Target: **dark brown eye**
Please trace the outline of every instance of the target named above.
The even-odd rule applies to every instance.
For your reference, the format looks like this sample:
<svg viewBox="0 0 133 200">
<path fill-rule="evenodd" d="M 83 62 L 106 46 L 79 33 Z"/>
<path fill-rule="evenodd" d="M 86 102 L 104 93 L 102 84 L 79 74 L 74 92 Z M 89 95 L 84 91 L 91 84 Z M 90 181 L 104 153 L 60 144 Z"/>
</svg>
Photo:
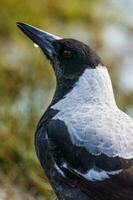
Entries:
<svg viewBox="0 0 133 200">
<path fill-rule="evenodd" d="M 62 52 L 62 56 L 65 58 L 71 58 L 72 56 L 72 52 L 69 50 L 65 50 Z"/>
</svg>

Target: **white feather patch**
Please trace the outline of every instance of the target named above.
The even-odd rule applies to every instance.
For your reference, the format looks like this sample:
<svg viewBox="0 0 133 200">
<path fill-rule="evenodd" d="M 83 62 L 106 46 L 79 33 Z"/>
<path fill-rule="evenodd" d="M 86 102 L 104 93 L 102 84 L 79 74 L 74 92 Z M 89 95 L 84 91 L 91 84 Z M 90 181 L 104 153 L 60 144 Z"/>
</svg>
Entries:
<svg viewBox="0 0 133 200">
<path fill-rule="evenodd" d="M 54 165 L 55 169 L 59 172 L 58 173 L 64 177 L 65 177 L 64 172 L 58 167 L 56 163 Z"/>
<path fill-rule="evenodd" d="M 133 158 L 133 120 L 127 115 L 120 110 L 118 108 L 115 102 L 111 81 L 107 69 L 100 65 L 93 69 L 86 69 L 82 76 L 79 79 L 72 90 L 61 100 L 51 107 L 60 111 L 55 115 L 54 119 L 59 119 L 63 121 L 67 127 L 70 134 L 71 140 L 73 144 L 80 147 L 84 146 L 89 152 L 95 155 L 105 154 L 110 157 L 120 156 L 126 159 L 130 159 Z"/>
<path fill-rule="evenodd" d="M 121 170 L 111 171 L 107 171 L 101 170 L 99 171 L 95 169 L 90 169 L 86 174 L 80 173 L 80 172 L 75 170 L 75 172 L 76 172 L 83 177 L 88 180 L 93 181 L 101 181 L 107 179 L 108 179 L 112 176 L 117 175 L 123 171 Z"/>
<path fill-rule="evenodd" d="M 91 169 L 86 173 L 81 173 L 80 171 L 73 169 L 71 170 L 73 171 L 82 177 L 89 181 L 103 181 L 103 180 L 111 178 L 113 176 L 117 175 L 122 172 L 122 169 L 118 170 L 110 171 L 100 170 L 102 169 L 97 170 L 93 168 Z M 56 164 L 55 162 L 55 167 L 60 174 L 64 177 L 65 177 L 64 173 Z M 65 169 L 67 169 L 67 164 L 65 163 L 63 163 L 62 167 Z"/>
</svg>

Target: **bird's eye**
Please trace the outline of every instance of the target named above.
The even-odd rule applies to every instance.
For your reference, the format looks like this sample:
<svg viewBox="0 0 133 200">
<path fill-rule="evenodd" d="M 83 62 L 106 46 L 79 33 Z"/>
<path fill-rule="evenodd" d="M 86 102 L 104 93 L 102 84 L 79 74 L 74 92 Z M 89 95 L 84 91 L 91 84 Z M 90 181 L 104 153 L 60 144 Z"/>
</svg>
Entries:
<svg viewBox="0 0 133 200">
<path fill-rule="evenodd" d="M 72 56 L 72 52 L 69 50 L 65 50 L 62 52 L 62 56 L 65 58 L 71 58 Z"/>
</svg>

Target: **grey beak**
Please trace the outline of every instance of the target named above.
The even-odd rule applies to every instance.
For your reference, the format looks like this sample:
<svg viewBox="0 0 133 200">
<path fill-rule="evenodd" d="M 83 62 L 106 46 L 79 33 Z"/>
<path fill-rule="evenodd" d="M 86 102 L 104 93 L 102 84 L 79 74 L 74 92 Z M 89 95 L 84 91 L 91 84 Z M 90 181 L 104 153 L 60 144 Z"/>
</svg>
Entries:
<svg viewBox="0 0 133 200">
<path fill-rule="evenodd" d="M 18 22 L 17 25 L 30 39 L 42 49 L 44 53 L 47 57 L 49 59 L 52 61 L 53 56 L 55 52 L 53 45 L 52 46 L 53 41 L 61 39 L 61 38 L 44 31 L 41 30 L 37 28 L 27 24 L 20 22 Z"/>
</svg>

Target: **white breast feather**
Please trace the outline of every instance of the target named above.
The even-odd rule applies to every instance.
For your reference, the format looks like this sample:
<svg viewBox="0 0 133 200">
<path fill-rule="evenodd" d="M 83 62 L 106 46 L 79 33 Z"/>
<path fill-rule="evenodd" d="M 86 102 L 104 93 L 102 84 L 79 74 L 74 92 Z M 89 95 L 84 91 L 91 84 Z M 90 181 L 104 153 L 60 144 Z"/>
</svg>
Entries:
<svg viewBox="0 0 133 200">
<path fill-rule="evenodd" d="M 79 146 L 85 146 L 88 151 L 95 155 L 99 155 L 103 153 L 111 157 L 118 156 L 129 159 L 133 157 L 133 120 L 127 115 L 118 109 L 116 105 L 113 93 L 111 81 L 107 69 L 104 67 L 99 65 L 96 69 L 86 69 L 82 76 L 80 77 L 75 86 L 64 98 L 51 107 L 60 111 L 55 115 L 54 119 L 59 119 L 63 121 L 66 125 L 70 134 L 71 139 L 73 143 Z"/>
</svg>

